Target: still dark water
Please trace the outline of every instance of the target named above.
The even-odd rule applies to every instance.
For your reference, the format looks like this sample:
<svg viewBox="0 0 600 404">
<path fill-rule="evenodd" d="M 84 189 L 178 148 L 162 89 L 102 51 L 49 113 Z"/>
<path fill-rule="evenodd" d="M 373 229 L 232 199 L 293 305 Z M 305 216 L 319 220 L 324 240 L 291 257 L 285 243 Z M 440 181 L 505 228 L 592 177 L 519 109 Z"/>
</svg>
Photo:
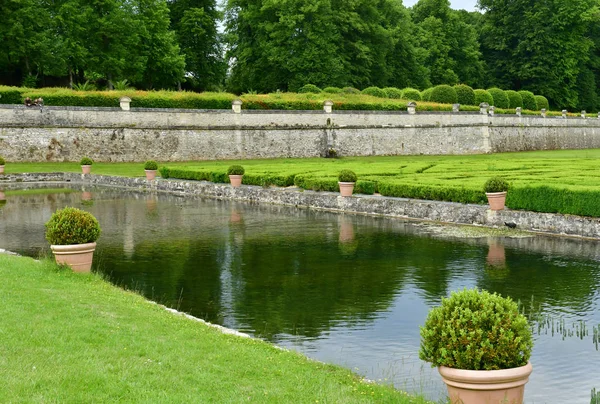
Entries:
<svg viewBox="0 0 600 404">
<path fill-rule="evenodd" d="M 94 270 L 107 274 L 114 283 L 143 292 L 144 296 L 211 322 L 234 328 L 323 361 L 343 365 L 362 375 L 436 400 L 444 395 L 444 387 L 436 370 L 418 359 L 419 331 L 429 309 L 452 291 L 468 287 L 480 287 L 522 301 L 528 314 L 534 315 L 535 344 L 532 359 L 534 371 L 526 388 L 526 403 L 589 403 L 591 388 L 600 388 L 600 353 L 594 339 L 594 330 L 600 323 L 600 246 L 599 242 L 545 237 L 513 238 L 462 238 L 450 235 L 445 228 L 400 220 L 344 215 L 274 206 L 262 206 L 161 195 L 141 194 L 95 188 L 90 202 L 81 200 L 91 195 L 83 192 L 17 195 L 6 189 L 6 205 L 0 205 L 0 248 L 36 257 L 48 249 L 43 226 L 55 209 L 69 205 L 91 211 L 99 220 L 103 230 L 95 257 Z"/>
</svg>

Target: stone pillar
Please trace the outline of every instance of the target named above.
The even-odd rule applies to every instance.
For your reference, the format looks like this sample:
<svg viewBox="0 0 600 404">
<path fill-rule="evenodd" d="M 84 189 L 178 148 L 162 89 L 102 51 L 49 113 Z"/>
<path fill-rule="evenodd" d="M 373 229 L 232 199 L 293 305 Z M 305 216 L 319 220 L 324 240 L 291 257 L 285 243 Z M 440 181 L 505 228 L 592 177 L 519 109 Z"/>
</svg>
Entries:
<svg viewBox="0 0 600 404">
<path fill-rule="evenodd" d="M 600 119 L 600 112 L 598 112 L 598 119 Z"/>
<path fill-rule="evenodd" d="M 583 110 L 581 112 L 581 117 L 585 119 L 586 117 L 586 112 L 587 111 Z"/>
<path fill-rule="evenodd" d="M 562 110 L 562 118 L 566 119 L 567 117 L 567 110 Z"/>
<path fill-rule="evenodd" d="M 546 109 L 544 108 L 545 109 L 541 109 L 541 116 L 545 118 L 546 116 Z"/>
<path fill-rule="evenodd" d="M 480 109 L 480 114 L 487 115 L 489 106 L 489 104 L 484 102 L 479 105 Z"/>
<path fill-rule="evenodd" d="M 495 106 L 491 106 L 489 109 L 489 114 L 490 116 L 494 116 L 495 108 Z"/>
<path fill-rule="evenodd" d="M 417 106 L 416 102 L 412 101 L 408 103 L 407 110 L 409 114 L 416 114 L 416 106 Z"/>
<path fill-rule="evenodd" d="M 325 100 L 323 104 L 325 113 L 329 113 L 328 114 L 332 113 L 332 108 L 334 104 L 331 100 Z"/>
<path fill-rule="evenodd" d="M 121 97 L 119 101 L 120 101 L 120 106 L 123 111 L 129 111 L 130 109 L 131 98 L 124 96 L 125 97 Z"/>
<path fill-rule="evenodd" d="M 232 109 L 234 113 L 240 114 L 241 112 L 242 101 L 239 99 L 237 99 L 232 101 Z"/>
<path fill-rule="evenodd" d="M 453 104 L 452 111 L 455 112 L 455 113 L 460 111 L 460 104 Z"/>
<path fill-rule="evenodd" d="M 517 107 L 516 110 L 516 115 L 520 117 L 522 114 L 522 107 Z"/>
</svg>

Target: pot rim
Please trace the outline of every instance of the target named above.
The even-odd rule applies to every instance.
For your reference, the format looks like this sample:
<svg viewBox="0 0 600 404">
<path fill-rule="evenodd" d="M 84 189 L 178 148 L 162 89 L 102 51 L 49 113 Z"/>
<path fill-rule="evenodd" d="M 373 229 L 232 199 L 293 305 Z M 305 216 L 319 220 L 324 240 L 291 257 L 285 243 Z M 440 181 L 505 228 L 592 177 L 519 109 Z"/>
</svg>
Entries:
<svg viewBox="0 0 600 404">
<path fill-rule="evenodd" d="M 91 243 L 78 244 L 64 245 L 51 245 L 51 249 L 53 253 L 66 254 L 72 254 L 83 253 L 87 252 L 94 251 L 96 247 L 96 241 Z"/>
<path fill-rule="evenodd" d="M 499 197 L 507 194 L 507 191 L 501 191 L 503 192 L 484 193 L 489 197 Z"/>
<path fill-rule="evenodd" d="M 533 369 L 531 362 L 529 360 L 526 365 L 520 367 L 496 370 L 476 370 L 458 369 L 441 366 L 437 368 L 445 383 L 452 385 L 463 385 L 466 383 L 476 385 L 480 385 L 492 383 L 497 384 L 508 384 L 521 381 L 524 385 L 527 381 Z"/>
</svg>

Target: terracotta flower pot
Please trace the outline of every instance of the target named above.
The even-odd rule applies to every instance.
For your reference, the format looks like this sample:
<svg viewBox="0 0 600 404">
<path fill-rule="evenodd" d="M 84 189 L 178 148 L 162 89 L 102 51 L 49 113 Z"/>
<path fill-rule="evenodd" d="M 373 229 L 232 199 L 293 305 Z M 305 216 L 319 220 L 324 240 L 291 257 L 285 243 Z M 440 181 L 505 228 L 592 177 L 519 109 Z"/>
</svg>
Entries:
<svg viewBox="0 0 600 404">
<path fill-rule="evenodd" d="M 5 167 L 4 165 L 0 165 L 0 174 L 3 174 L 4 172 L 4 167 Z"/>
<path fill-rule="evenodd" d="M 83 174 L 90 174 L 91 170 L 91 165 L 81 165 L 82 170 Z"/>
<path fill-rule="evenodd" d="M 355 183 L 353 182 L 338 182 L 341 196 L 345 197 L 349 197 L 352 196 Z"/>
<path fill-rule="evenodd" d="M 88 191 L 82 191 L 81 198 L 84 201 L 90 201 L 92 198 L 92 192 Z"/>
<path fill-rule="evenodd" d="M 438 368 L 444 382 L 446 383 L 451 403 L 472 404 L 522 404 L 523 402 L 525 384 L 527 383 L 532 370 L 532 366 L 529 361 L 526 365 L 521 367 L 501 370 L 493 370 L 489 371 L 481 370 L 470 370 L 454 369 L 442 366 Z"/>
<path fill-rule="evenodd" d="M 3 190 L 0 190 L 0 200 L 4 200 L 6 199 L 5 194 Z"/>
<path fill-rule="evenodd" d="M 488 201 L 491 210 L 503 210 L 505 207 L 505 203 L 507 192 L 496 192 L 494 193 L 486 193 L 486 194 Z"/>
<path fill-rule="evenodd" d="M 148 180 L 154 180 L 156 176 L 157 170 L 145 170 L 146 178 Z"/>
<path fill-rule="evenodd" d="M 240 187 L 242 183 L 242 181 L 243 175 L 229 175 L 230 182 L 232 187 Z"/>
<path fill-rule="evenodd" d="M 91 243 L 70 245 L 51 245 L 51 249 L 55 256 L 55 259 L 58 264 L 65 264 L 72 268 L 73 272 L 90 272 L 93 258 L 93 254 L 95 250 L 96 244 L 95 242 Z"/>
</svg>

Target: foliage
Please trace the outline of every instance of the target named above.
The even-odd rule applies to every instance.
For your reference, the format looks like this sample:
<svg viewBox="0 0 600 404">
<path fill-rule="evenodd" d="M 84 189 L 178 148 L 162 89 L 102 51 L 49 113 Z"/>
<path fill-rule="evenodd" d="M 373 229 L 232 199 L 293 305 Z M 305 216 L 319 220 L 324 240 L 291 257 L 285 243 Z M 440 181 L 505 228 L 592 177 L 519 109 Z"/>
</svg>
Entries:
<svg viewBox="0 0 600 404">
<path fill-rule="evenodd" d="M 338 180 L 341 182 L 356 182 L 357 178 L 357 176 L 354 172 L 350 170 L 344 169 L 339 172 L 338 176 Z"/>
<path fill-rule="evenodd" d="M 362 92 L 364 94 L 369 95 L 381 98 L 386 98 L 387 96 L 386 92 L 383 89 L 373 86 L 363 89 Z"/>
<path fill-rule="evenodd" d="M 91 81 L 87 80 L 83 83 L 74 83 L 72 87 L 73 90 L 80 91 L 92 91 L 96 90 L 95 85 L 89 82 Z"/>
<path fill-rule="evenodd" d="M 519 107 L 523 108 L 523 101 L 522 97 L 517 91 L 511 90 L 506 90 L 505 93 L 509 101 L 509 108 L 513 109 Z"/>
<path fill-rule="evenodd" d="M 123 79 L 125 80 L 118 81 L 114 83 L 114 90 L 120 91 L 131 90 L 132 88 L 130 85 L 129 81 L 127 79 Z"/>
<path fill-rule="evenodd" d="M 245 170 L 243 166 L 239 165 L 232 165 L 228 167 L 227 171 L 227 175 L 243 175 L 245 174 Z"/>
<path fill-rule="evenodd" d="M 431 95 L 433 91 L 433 88 L 432 87 L 426 89 L 421 92 L 421 97 L 422 101 L 427 101 L 427 102 L 431 101 Z"/>
<path fill-rule="evenodd" d="M 466 289 L 451 293 L 450 298 L 442 298 L 441 306 L 431 309 L 424 324 L 421 328 L 421 342 L 419 357 L 435 366 L 444 366 L 457 369 L 476 370 L 494 370 L 514 368 L 526 365 L 530 357 L 533 344 L 531 332 L 526 317 L 519 312 L 518 305 L 511 299 L 484 291 Z"/>
<path fill-rule="evenodd" d="M 21 91 L 16 87 L 9 87 L 0 85 L 0 104 L 22 104 Z"/>
<path fill-rule="evenodd" d="M 407 87 L 402 90 L 402 93 L 401 98 L 406 100 L 413 101 L 421 101 L 421 92 L 418 90 L 413 88 Z"/>
<path fill-rule="evenodd" d="M 323 92 L 333 94 L 337 94 L 342 93 L 343 90 L 341 88 L 337 87 L 333 87 L 329 86 L 330 87 L 325 87 L 323 90 Z"/>
<path fill-rule="evenodd" d="M 543 96 L 537 95 L 534 96 L 536 104 L 538 110 L 544 109 L 548 110 L 549 108 L 549 103 L 547 98 Z"/>
<path fill-rule="evenodd" d="M 489 193 L 506 192 L 509 188 L 509 184 L 504 178 L 500 177 L 493 177 L 485 182 L 484 187 L 484 192 Z"/>
<path fill-rule="evenodd" d="M 435 87 L 431 93 L 430 101 L 448 104 L 455 104 L 457 101 L 457 94 L 454 88 L 448 85 L 439 85 Z"/>
<path fill-rule="evenodd" d="M 357 89 L 353 87 L 344 87 L 342 90 L 343 93 L 348 94 L 360 94 L 360 90 Z"/>
<path fill-rule="evenodd" d="M 298 93 L 319 93 L 323 91 L 318 87 L 312 84 L 307 84 L 303 86 L 298 90 Z"/>
<path fill-rule="evenodd" d="M 532 92 L 521 90 L 523 91 L 518 91 L 522 98 L 523 104 L 523 108 L 527 110 L 535 111 L 539 109 L 537 109 L 537 105 L 534 94 Z"/>
<path fill-rule="evenodd" d="M 5 165 L 6 161 L 5 160 L 1 155 L 0 158 L 0 166 L 1 166 Z"/>
<path fill-rule="evenodd" d="M 158 164 L 156 161 L 152 160 L 149 160 L 144 163 L 144 169 L 147 170 L 157 170 L 158 168 Z"/>
<path fill-rule="evenodd" d="M 387 98 L 398 99 L 402 98 L 402 90 L 399 89 L 394 87 L 387 87 L 382 90 L 385 92 Z"/>
<path fill-rule="evenodd" d="M 509 108 L 510 103 L 508 98 L 504 91 L 498 88 L 492 88 L 488 89 L 488 91 L 491 95 L 493 99 L 493 103 L 489 105 L 492 105 L 498 108 L 505 108 L 503 109 Z"/>
<path fill-rule="evenodd" d="M 454 85 L 454 89 L 457 95 L 457 103 L 464 105 L 478 105 L 475 100 L 475 94 L 473 88 L 467 85 L 463 84 Z"/>
<path fill-rule="evenodd" d="M 91 165 L 93 164 L 93 160 L 91 158 L 87 157 L 83 157 L 80 161 L 80 165 Z"/>
<path fill-rule="evenodd" d="M 45 224 L 46 230 L 46 239 L 53 245 L 63 245 L 82 244 L 94 242 L 99 238 L 101 231 L 98 221 L 91 213 L 70 207 L 66 207 L 53 213 L 49 221 Z"/>
<path fill-rule="evenodd" d="M 491 94 L 486 90 L 480 89 L 476 89 L 475 91 L 474 89 L 475 98 L 475 102 L 478 106 L 482 103 L 486 103 L 490 105 L 493 105 L 494 100 Z"/>
</svg>

